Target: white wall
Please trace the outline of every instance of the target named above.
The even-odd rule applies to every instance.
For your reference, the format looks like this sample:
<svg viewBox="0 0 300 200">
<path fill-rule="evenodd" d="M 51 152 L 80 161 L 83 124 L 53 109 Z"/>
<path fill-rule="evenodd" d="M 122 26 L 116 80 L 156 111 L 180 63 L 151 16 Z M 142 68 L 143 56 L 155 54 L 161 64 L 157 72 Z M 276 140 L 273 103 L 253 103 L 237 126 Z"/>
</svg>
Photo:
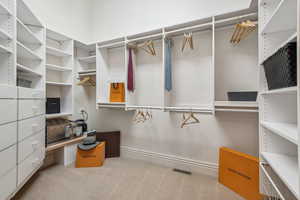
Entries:
<svg viewBox="0 0 300 200">
<path fill-rule="evenodd" d="M 252 0 L 175 0 L 154 0 L 150 1 L 144 0 L 92 0 L 93 4 L 92 6 L 93 10 L 92 25 L 93 41 L 101 41 L 146 31 L 194 20 L 201 19 L 201 18 L 247 8 Z"/>
<path fill-rule="evenodd" d="M 90 0 L 25 0 L 25 1 L 37 16 L 52 30 L 65 34 L 74 39 L 79 40 L 83 42 L 89 42 L 91 37 L 91 16 L 90 12 L 91 8 Z"/>
</svg>

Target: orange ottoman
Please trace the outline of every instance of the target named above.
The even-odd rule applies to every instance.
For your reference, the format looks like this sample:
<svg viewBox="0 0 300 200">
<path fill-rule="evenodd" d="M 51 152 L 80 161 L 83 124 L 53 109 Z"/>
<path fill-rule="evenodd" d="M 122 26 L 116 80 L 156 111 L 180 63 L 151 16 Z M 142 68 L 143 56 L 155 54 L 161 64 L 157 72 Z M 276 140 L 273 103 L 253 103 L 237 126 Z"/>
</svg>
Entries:
<svg viewBox="0 0 300 200">
<path fill-rule="evenodd" d="M 77 151 L 76 162 L 76 168 L 89 167 L 96 167 L 101 166 L 104 164 L 105 156 L 105 142 L 102 142 L 99 144 L 94 148 L 89 150 L 81 150 L 79 147 Z"/>
<path fill-rule="evenodd" d="M 258 158 L 224 147 L 220 148 L 219 172 L 219 182 L 226 186 L 248 200 L 262 200 L 262 197 L 259 192 L 259 162 Z"/>
</svg>

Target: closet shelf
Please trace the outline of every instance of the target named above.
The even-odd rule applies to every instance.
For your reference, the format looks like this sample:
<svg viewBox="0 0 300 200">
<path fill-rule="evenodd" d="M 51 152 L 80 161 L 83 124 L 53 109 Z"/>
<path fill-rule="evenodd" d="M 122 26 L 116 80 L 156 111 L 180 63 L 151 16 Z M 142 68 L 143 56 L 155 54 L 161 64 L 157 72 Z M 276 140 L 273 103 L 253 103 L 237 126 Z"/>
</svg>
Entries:
<svg viewBox="0 0 300 200">
<path fill-rule="evenodd" d="M 98 107 L 103 108 L 125 108 L 125 102 L 97 102 Z"/>
<path fill-rule="evenodd" d="M 11 54 L 12 52 L 9 48 L 2 45 L 0 45 L 0 53 L 4 53 Z"/>
<path fill-rule="evenodd" d="M 297 124 L 287 123 L 268 122 L 263 122 L 265 121 L 261 122 L 261 125 L 265 128 L 280 136 L 289 141 L 297 145 L 298 143 L 298 131 Z"/>
<path fill-rule="evenodd" d="M 72 71 L 72 68 L 60 66 L 51 64 L 46 64 L 46 68 L 50 70 L 61 71 Z"/>
<path fill-rule="evenodd" d="M 90 64 L 92 63 L 96 63 L 96 54 L 95 56 L 81 57 L 78 58 L 79 61 L 82 62 Z"/>
<path fill-rule="evenodd" d="M 288 38 L 281 43 L 271 51 L 270 52 L 267 56 L 265 56 L 261 62 L 260 60 L 260 65 L 264 65 L 262 64 L 270 57 L 274 54 L 281 48 L 283 47 L 290 42 L 293 42 L 297 40 L 297 31 L 294 32 L 288 36 Z"/>
<path fill-rule="evenodd" d="M 281 0 L 281 1 L 277 7 L 274 11 L 270 18 L 262 28 L 261 34 L 277 32 L 282 31 L 291 30 L 295 30 L 296 32 L 297 16 L 297 1 L 287 0 Z"/>
<path fill-rule="evenodd" d="M 96 70 L 85 70 L 83 71 L 79 71 L 78 74 L 80 76 L 95 76 L 96 74 Z"/>
<path fill-rule="evenodd" d="M 295 85 L 294 87 L 290 87 L 278 89 L 271 90 L 259 93 L 261 94 L 259 95 L 263 95 L 276 94 L 297 94 L 297 88 Z"/>
<path fill-rule="evenodd" d="M 59 57 L 65 57 L 72 56 L 72 55 L 62 50 L 52 47 L 47 46 L 46 49 L 47 54 L 48 54 Z"/>
<path fill-rule="evenodd" d="M 34 52 L 18 41 L 17 42 L 17 57 L 28 59 L 37 60 L 41 60 L 43 59 Z"/>
<path fill-rule="evenodd" d="M 40 39 L 19 19 L 17 19 L 17 29 L 18 33 L 17 34 L 18 41 L 20 41 L 24 43 L 35 44 L 41 45 L 42 43 Z"/>
<path fill-rule="evenodd" d="M 225 112 L 258 112 L 258 102 L 237 101 L 236 101 L 215 101 L 215 109 L 216 111 Z"/>
<path fill-rule="evenodd" d="M 21 20 L 24 24 L 28 24 L 33 25 L 36 27 L 38 27 L 43 28 L 43 24 L 41 22 L 35 15 L 27 5 L 24 1 L 25 0 L 20 0 L 16 3 L 18 3 L 17 10 L 17 18 Z"/>
<path fill-rule="evenodd" d="M 58 113 L 56 114 L 46 114 L 46 118 L 49 119 L 54 118 L 65 117 L 70 116 L 73 114 L 71 113 Z"/>
<path fill-rule="evenodd" d="M 58 82 L 47 81 L 46 83 L 47 85 L 58 86 L 72 86 L 72 83 L 68 83 Z"/>
<path fill-rule="evenodd" d="M 12 40 L 12 36 L 8 34 L 5 30 L 1 29 L 0 30 L 0 38 L 4 39 L 5 40 Z"/>
<path fill-rule="evenodd" d="M 11 15 L 13 15 L 11 11 L 1 2 L 0 3 L 0 14 L 5 15 L 13 16 Z"/>
<path fill-rule="evenodd" d="M 275 172 L 281 179 L 286 185 L 293 194 L 297 197 L 299 197 L 299 183 L 298 176 L 299 178 L 298 167 L 298 161 L 297 157 L 287 156 L 289 155 L 271 153 L 265 152 L 260 153 L 263 157 L 265 159 Z"/>
<path fill-rule="evenodd" d="M 22 72 L 26 73 L 27 76 L 37 77 L 41 77 L 44 76 L 40 73 L 36 72 L 28 67 L 25 66 L 20 64 L 17 64 L 17 70 L 21 71 Z"/>
</svg>

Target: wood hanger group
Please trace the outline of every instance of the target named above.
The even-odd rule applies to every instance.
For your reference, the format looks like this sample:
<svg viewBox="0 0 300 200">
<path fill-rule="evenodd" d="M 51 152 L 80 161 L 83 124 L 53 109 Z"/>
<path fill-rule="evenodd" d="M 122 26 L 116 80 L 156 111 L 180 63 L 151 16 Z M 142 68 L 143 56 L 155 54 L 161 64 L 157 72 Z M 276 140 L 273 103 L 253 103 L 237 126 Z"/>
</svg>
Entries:
<svg viewBox="0 0 300 200">
<path fill-rule="evenodd" d="M 134 116 L 133 121 L 133 122 L 138 123 L 143 123 L 147 121 L 147 120 L 151 120 L 153 118 L 152 111 L 146 110 L 148 111 L 142 110 L 137 110 Z"/>
</svg>

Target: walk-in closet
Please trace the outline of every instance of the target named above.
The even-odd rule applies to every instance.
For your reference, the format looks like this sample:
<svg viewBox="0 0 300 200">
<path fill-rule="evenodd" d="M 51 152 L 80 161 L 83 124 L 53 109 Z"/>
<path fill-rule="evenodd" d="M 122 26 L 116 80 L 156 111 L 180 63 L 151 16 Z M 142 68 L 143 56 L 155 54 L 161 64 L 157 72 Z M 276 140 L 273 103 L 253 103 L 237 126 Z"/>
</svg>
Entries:
<svg viewBox="0 0 300 200">
<path fill-rule="evenodd" d="M 299 110 L 299 20 L 300 0 L 216 0 L 144 1 L 126 0 L 122 1 L 90 0 L 0 0 L 0 200 L 72 200 L 76 199 L 141 200 L 299 200 Z"/>
</svg>

